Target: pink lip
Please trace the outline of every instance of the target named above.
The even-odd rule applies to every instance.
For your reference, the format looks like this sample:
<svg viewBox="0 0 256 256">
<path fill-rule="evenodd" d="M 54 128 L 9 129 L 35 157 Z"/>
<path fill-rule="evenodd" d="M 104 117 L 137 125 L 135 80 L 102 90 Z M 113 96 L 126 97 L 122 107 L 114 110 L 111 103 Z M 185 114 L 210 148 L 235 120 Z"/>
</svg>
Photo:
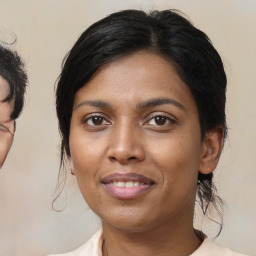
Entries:
<svg viewBox="0 0 256 256">
<path fill-rule="evenodd" d="M 114 173 L 103 178 L 102 181 L 107 191 L 114 197 L 118 199 L 125 200 L 134 199 L 145 193 L 153 186 L 154 182 L 150 179 L 142 175 L 141 175 L 134 173 Z M 119 187 L 112 184 L 114 181 L 127 182 L 132 181 L 141 183 L 140 185 L 133 187 Z"/>
</svg>

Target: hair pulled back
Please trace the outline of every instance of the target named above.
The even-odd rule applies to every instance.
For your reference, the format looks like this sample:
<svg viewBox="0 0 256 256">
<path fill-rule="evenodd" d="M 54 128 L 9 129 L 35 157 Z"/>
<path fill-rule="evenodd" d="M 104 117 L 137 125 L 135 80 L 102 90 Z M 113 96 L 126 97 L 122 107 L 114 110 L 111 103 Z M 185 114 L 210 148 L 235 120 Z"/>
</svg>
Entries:
<svg viewBox="0 0 256 256">
<path fill-rule="evenodd" d="M 226 125 L 225 110 L 226 77 L 222 61 L 218 53 L 205 33 L 195 27 L 176 10 L 153 11 L 148 14 L 142 11 L 136 10 L 127 10 L 114 13 L 95 23 L 83 32 L 71 50 L 66 56 L 63 62 L 63 68 L 58 80 L 56 94 L 56 106 L 59 123 L 59 128 L 62 140 L 61 147 L 61 167 L 64 163 L 65 156 L 70 157 L 69 139 L 71 119 L 75 95 L 78 90 L 85 85 L 102 66 L 112 61 L 140 50 L 152 51 L 169 60 L 176 65 L 176 69 L 179 74 L 181 79 L 187 84 L 193 96 L 198 109 L 202 139 L 204 138 L 205 132 L 218 128 L 223 129 L 225 138 L 227 129 Z M 213 183 L 213 173 L 206 175 L 199 173 L 198 178 L 198 188 L 197 195 L 202 209 L 205 215 L 211 202 L 221 216 L 221 209 L 222 201 L 216 194 L 216 189 Z"/>
</svg>

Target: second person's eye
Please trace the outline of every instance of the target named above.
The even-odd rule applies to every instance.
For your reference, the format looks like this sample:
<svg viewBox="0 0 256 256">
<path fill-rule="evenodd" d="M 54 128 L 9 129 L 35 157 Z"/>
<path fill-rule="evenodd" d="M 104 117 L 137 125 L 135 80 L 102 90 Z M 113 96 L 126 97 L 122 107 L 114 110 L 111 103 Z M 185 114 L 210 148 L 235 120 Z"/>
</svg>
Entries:
<svg viewBox="0 0 256 256">
<path fill-rule="evenodd" d="M 4 131 L 5 132 L 9 131 L 4 125 L 0 124 L 0 131 Z"/>
</svg>

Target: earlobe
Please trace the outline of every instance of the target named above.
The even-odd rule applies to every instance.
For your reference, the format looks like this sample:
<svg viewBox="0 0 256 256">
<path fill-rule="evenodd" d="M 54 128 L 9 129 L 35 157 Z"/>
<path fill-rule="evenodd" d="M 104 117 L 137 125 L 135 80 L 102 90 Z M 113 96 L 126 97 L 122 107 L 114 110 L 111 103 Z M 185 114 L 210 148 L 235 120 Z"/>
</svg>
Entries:
<svg viewBox="0 0 256 256">
<path fill-rule="evenodd" d="M 202 147 L 202 155 L 201 162 L 199 170 L 200 173 L 204 174 L 208 174 L 212 172 L 216 167 L 218 163 L 222 150 L 223 146 L 224 132 L 222 128 L 216 128 L 216 129 L 206 132 Z"/>
<path fill-rule="evenodd" d="M 75 173 L 72 159 L 69 160 L 69 165 L 71 172 L 71 174 L 75 176 Z"/>
</svg>

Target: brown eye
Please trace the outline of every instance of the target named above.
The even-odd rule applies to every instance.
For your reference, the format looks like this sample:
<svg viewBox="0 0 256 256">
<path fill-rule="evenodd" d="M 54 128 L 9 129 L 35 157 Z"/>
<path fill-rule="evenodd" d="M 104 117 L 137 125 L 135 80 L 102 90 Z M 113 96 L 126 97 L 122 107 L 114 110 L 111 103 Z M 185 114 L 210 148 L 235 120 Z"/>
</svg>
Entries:
<svg viewBox="0 0 256 256">
<path fill-rule="evenodd" d="M 95 115 L 96 116 L 92 116 L 86 119 L 86 120 L 83 122 L 89 126 L 99 126 L 108 125 L 109 123 L 105 118 L 101 116 Z"/>
<path fill-rule="evenodd" d="M 164 125 L 166 123 L 167 119 L 167 118 L 162 116 L 158 116 L 156 117 L 155 118 L 155 123 L 158 125 Z"/>
<path fill-rule="evenodd" d="M 163 116 L 159 115 L 157 116 L 156 116 L 150 119 L 148 123 L 149 125 L 156 126 L 162 126 L 167 124 L 171 122 L 170 118 Z"/>
<path fill-rule="evenodd" d="M 88 120 L 88 124 L 95 125 L 102 125 L 103 124 L 103 120 L 105 120 L 101 117 L 99 116 L 95 116 L 93 117 L 92 117 Z"/>
</svg>

